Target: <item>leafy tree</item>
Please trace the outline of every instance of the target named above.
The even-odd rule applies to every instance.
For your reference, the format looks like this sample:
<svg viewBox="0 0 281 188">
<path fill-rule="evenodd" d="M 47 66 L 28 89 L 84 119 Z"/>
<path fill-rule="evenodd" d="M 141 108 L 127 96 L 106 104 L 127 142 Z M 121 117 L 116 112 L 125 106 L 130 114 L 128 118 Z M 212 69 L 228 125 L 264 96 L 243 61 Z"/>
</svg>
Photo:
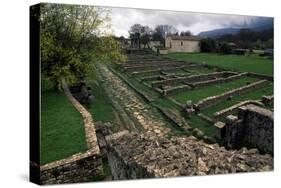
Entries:
<svg viewBox="0 0 281 188">
<path fill-rule="evenodd" d="M 202 52 L 209 52 L 207 53 L 211 52 L 215 52 L 217 47 L 216 42 L 216 41 L 210 38 L 204 38 L 206 39 L 202 39 L 200 42 L 200 47 Z"/>
<path fill-rule="evenodd" d="M 265 48 L 273 48 L 274 46 L 274 42 L 272 38 L 267 41 L 266 42 L 265 46 L 267 47 Z"/>
<path fill-rule="evenodd" d="M 224 42 L 233 42 L 238 45 L 236 46 L 239 48 L 245 48 L 250 49 L 254 48 L 261 49 L 265 48 L 267 41 L 268 41 L 273 38 L 273 29 L 267 29 L 260 31 L 254 31 L 256 30 L 242 28 L 238 33 L 234 34 L 229 34 L 223 35 L 218 38 L 219 41 Z"/>
<path fill-rule="evenodd" d="M 231 54 L 232 53 L 232 49 L 231 45 L 230 45 L 227 43 L 223 43 L 220 48 L 221 53 L 226 54 Z"/>
<path fill-rule="evenodd" d="M 149 26 L 144 26 L 140 24 L 135 24 L 131 26 L 129 32 L 130 38 L 133 45 L 134 46 L 140 48 L 141 48 L 141 44 L 145 45 L 144 46 L 144 47 L 147 46 L 149 47 L 149 42 L 151 38 L 152 32 L 151 28 L 147 27 Z"/>
<path fill-rule="evenodd" d="M 154 30 L 153 34 L 154 38 L 157 38 L 161 43 L 165 48 L 165 37 L 168 35 L 174 35 L 178 32 L 176 28 L 174 26 L 170 25 L 157 25 Z"/>
<path fill-rule="evenodd" d="M 157 25 L 155 28 L 155 32 L 161 34 L 161 35 L 164 39 L 165 35 L 172 35 L 178 32 L 176 28 L 174 26 L 170 25 Z"/>
<path fill-rule="evenodd" d="M 71 84 L 83 78 L 92 67 L 93 69 L 92 62 L 116 62 L 123 61 L 124 57 L 121 53 L 117 42 L 110 36 L 106 33 L 104 28 L 108 28 L 110 19 L 108 10 L 107 9 L 90 6 L 51 4 L 42 4 L 41 7 L 40 23 L 41 29 L 41 69 L 43 78 L 51 80 L 60 89 L 63 79 L 66 84 Z"/>
<path fill-rule="evenodd" d="M 191 36 L 192 35 L 190 31 L 182 31 L 180 34 L 180 36 Z"/>
</svg>

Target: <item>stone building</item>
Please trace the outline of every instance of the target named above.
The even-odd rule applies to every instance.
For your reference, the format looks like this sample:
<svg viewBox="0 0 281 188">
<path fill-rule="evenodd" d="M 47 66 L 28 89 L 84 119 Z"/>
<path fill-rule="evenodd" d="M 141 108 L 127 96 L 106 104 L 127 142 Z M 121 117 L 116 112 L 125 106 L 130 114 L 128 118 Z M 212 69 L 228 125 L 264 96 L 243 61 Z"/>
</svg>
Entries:
<svg viewBox="0 0 281 188">
<path fill-rule="evenodd" d="M 165 46 L 168 51 L 168 53 L 179 52 L 200 52 L 200 40 L 202 39 L 196 36 L 167 36 L 165 40 Z"/>
</svg>

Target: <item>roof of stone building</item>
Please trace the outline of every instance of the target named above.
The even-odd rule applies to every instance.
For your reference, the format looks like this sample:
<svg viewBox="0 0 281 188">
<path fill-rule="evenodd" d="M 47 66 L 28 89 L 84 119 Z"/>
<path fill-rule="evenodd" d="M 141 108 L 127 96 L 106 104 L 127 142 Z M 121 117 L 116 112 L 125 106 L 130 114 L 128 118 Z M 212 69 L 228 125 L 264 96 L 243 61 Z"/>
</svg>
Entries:
<svg viewBox="0 0 281 188">
<path fill-rule="evenodd" d="M 136 133 L 130 133 L 127 131 L 123 131 L 106 137 L 109 148 L 122 159 L 126 165 L 145 169 L 148 174 L 153 177 L 163 177 L 186 176 L 212 174 L 220 174 L 242 172 L 268 171 L 273 169 L 273 159 L 271 155 L 262 155 L 258 153 L 258 150 L 254 149 L 249 150 L 245 148 L 238 150 L 227 150 L 217 144 L 210 145 L 198 140 L 194 137 L 173 137 L 169 139 L 148 134 Z"/>
<path fill-rule="evenodd" d="M 169 37 L 173 40 L 182 40 L 197 41 L 201 41 L 199 40 L 203 39 L 197 36 L 167 36 Z"/>
</svg>

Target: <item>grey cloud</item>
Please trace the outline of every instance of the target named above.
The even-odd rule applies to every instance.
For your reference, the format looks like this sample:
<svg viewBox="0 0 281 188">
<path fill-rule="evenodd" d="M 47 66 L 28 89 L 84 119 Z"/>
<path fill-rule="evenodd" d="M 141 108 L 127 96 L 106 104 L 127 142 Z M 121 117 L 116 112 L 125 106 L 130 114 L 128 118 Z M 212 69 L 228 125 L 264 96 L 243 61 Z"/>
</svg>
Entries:
<svg viewBox="0 0 281 188">
<path fill-rule="evenodd" d="M 230 15 L 218 14 L 199 13 L 189 12 L 170 11 L 154 10 L 137 9 L 125 8 L 111 8 L 112 26 L 114 33 L 118 36 L 123 35 L 128 37 L 128 30 L 133 24 L 138 23 L 143 25 L 147 25 L 152 28 L 160 24 L 167 24 L 175 26 L 179 31 L 186 30 L 190 30 L 192 33 L 197 34 L 200 32 L 213 29 L 228 27 L 242 27 L 248 24 L 254 22 L 252 21 L 259 17 L 249 16 Z"/>
</svg>

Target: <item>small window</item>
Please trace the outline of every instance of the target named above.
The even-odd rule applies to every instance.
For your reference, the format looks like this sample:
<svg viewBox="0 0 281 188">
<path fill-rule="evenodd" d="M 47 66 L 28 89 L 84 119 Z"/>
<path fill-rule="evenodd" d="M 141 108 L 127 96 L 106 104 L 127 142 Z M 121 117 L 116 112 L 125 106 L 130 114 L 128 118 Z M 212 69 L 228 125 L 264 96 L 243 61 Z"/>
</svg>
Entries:
<svg viewBox="0 0 281 188">
<path fill-rule="evenodd" d="M 183 41 L 181 41 L 181 46 L 183 46 Z"/>
</svg>

